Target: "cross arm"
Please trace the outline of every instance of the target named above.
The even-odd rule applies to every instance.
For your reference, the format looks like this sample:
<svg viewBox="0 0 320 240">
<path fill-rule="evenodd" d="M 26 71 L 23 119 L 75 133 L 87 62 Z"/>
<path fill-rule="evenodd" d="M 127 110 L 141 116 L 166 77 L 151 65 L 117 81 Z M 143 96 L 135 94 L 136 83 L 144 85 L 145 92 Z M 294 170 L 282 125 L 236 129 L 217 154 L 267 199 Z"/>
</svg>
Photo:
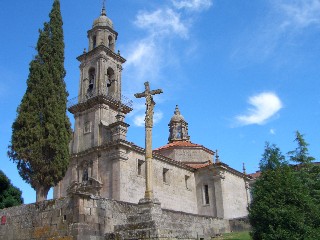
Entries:
<svg viewBox="0 0 320 240">
<path fill-rule="evenodd" d="M 159 94 L 163 93 L 162 89 L 156 89 L 158 90 L 154 90 L 150 91 L 151 96 L 152 95 Z"/>
<path fill-rule="evenodd" d="M 137 98 L 141 98 L 146 96 L 145 93 L 137 93 L 133 95 Z"/>
</svg>

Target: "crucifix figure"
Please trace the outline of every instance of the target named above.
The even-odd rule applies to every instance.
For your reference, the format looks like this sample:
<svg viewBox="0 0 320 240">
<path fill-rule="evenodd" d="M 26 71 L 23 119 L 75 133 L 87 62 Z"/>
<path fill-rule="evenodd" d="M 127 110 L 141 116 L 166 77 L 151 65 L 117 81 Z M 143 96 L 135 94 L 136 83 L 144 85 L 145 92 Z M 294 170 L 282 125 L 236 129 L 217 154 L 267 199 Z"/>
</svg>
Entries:
<svg viewBox="0 0 320 240">
<path fill-rule="evenodd" d="M 149 199 L 152 200 L 153 198 L 153 187 L 152 185 L 153 181 L 152 174 L 153 170 L 152 165 L 152 133 L 153 121 L 154 109 L 155 103 L 153 99 L 153 95 L 162 93 L 164 92 L 160 89 L 150 91 L 149 81 L 144 83 L 145 87 L 145 91 L 141 93 L 134 94 L 135 98 L 140 98 L 145 97 L 146 99 L 146 104 L 145 102 L 146 107 L 145 126 L 145 146 L 146 150 L 145 154 L 146 164 L 146 184 L 145 199 Z"/>
</svg>

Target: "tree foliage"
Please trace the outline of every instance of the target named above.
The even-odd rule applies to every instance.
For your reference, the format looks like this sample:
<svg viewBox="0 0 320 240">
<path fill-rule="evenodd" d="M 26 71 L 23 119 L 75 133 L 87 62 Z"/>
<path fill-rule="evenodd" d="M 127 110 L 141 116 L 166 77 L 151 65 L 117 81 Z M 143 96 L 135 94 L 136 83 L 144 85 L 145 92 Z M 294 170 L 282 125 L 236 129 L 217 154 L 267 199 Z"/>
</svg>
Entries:
<svg viewBox="0 0 320 240">
<path fill-rule="evenodd" d="M 304 136 L 298 131 L 296 131 L 296 137 L 294 141 L 297 142 L 298 145 L 295 150 L 291 151 L 288 152 L 289 157 L 292 162 L 295 162 L 299 164 L 310 164 L 313 160 L 314 162 L 315 158 L 309 155 L 308 146 L 309 144 L 304 140 Z"/>
<path fill-rule="evenodd" d="M 254 240 L 271 239 L 287 240 L 296 239 L 320 239 L 320 170 L 319 166 L 310 164 L 315 159 L 309 155 L 307 145 L 303 137 L 299 132 L 296 132 L 296 141 L 298 145 L 296 149 L 288 153 L 289 159 L 300 164 L 296 165 L 290 165 L 281 153 L 279 148 L 274 145 L 266 144 L 265 151 L 260 162 L 261 174 L 260 178 L 253 184 L 252 193 L 252 201 L 249 207 L 249 220 L 252 226 L 252 236 Z"/>
<path fill-rule="evenodd" d="M 271 145 L 269 142 L 266 142 L 265 146 L 265 150 L 263 154 L 259 164 L 260 168 L 261 171 L 272 170 L 276 169 L 284 165 L 287 165 L 288 163 L 285 159 L 285 157 L 281 152 L 279 148 L 274 144 Z"/>
<path fill-rule="evenodd" d="M 21 197 L 22 193 L 19 189 L 12 185 L 11 182 L 5 174 L 0 170 L 0 209 L 6 208 L 23 204 L 23 198 Z"/>
<path fill-rule="evenodd" d="M 30 64 L 27 85 L 27 89 L 17 110 L 17 116 L 12 126 L 12 133 L 11 144 L 9 147 L 8 155 L 17 165 L 20 176 L 35 189 L 37 193 L 37 202 L 46 199 L 49 189 L 57 184 L 63 177 L 68 167 L 69 157 L 68 145 L 71 138 L 71 133 L 70 122 L 66 114 L 67 93 L 64 79 L 65 75 L 64 62 L 64 47 L 62 23 L 59 0 L 54 0 L 53 6 L 49 16 L 51 21 L 44 23 L 43 29 L 39 31 L 39 36 L 36 48 L 37 54 Z"/>
</svg>

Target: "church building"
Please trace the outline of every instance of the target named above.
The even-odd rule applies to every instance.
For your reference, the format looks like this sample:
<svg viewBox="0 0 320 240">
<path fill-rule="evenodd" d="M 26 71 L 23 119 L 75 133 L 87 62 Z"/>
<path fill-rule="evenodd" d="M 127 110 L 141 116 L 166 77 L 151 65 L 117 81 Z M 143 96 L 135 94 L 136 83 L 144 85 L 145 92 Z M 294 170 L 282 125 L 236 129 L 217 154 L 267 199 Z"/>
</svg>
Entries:
<svg viewBox="0 0 320 240">
<path fill-rule="evenodd" d="M 126 60 L 116 48 L 118 34 L 115 30 L 112 21 L 107 17 L 105 8 L 103 7 L 101 14 L 93 23 L 92 29 L 88 30 L 88 51 L 84 51 L 77 59 L 80 63 L 79 96 L 68 102 L 68 109 L 74 116 L 75 120 L 73 136 L 70 146 L 71 156 L 69 168 L 64 178 L 54 189 L 54 198 L 57 199 L 74 194 L 95 198 L 102 198 L 136 204 L 144 196 L 146 177 L 145 149 L 127 140 L 126 134 L 130 127 L 125 121 L 125 115 L 132 111 L 132 102 L 122 96 L 122 67 Z M 248 216 L 247 207 L 250 201 L 249 184 L 250 179 L 247 175 L 232 168 L 219 159 L 218 153 L 203 146 L 192 142 L 188 132 L 188 124 L 180 112 L 177 105 L 169 124 L 169 133 L 168 144 L 153 150 L 153 175 L 154 197 L 159 200 L 162 209 L 224 219 L 232 219 Z"/>
</svg>

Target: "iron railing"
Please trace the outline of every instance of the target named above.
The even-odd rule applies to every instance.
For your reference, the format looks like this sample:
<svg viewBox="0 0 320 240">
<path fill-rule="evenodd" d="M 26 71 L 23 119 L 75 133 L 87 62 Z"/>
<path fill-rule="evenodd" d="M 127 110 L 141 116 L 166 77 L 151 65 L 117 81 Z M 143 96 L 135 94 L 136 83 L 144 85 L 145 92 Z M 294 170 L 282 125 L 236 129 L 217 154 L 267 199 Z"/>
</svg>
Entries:
<svg viewBox="0 0 320 240">
<path fill-rule="evenodd" d="M 102 96 L 114 102 L 119 102 L 119 101 L 124 105 L 130 108 L 132 108 L 133 104 L 132 100 L 131 100 L 125 96 L 121 95 L 121 99 L 120 97 L 113 93 L 109 93 L 106 89 L 98 90 L 88 90 L 86 94 L 84 95 L 80 95 L 71 99 L 68 100 L 67 107 L 70 108 L 78 104 L 80 104 L 85 102 L 88 100 L 97 96 Z"/>
</svg>

